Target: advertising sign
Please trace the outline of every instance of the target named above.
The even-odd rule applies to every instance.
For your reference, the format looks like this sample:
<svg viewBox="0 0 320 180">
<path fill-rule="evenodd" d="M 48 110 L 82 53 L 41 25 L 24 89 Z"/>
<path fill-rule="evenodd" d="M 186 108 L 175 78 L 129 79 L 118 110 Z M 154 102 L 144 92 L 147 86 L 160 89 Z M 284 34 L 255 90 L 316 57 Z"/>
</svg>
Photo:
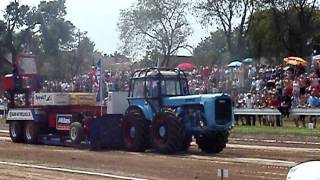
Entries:
<svg viewBox="0 0 320 180">
<path fill-rule="evenodd" d="M 68 114 L 57 114 L 56 121 L 56 129 L 59 130 L 68 130 L 70 129 L 70 125 L 72 120 L 72 115 Z"/>
<path fill-rule="evenodd" d="M 7 120 L 34 120 L 34 118 L 31 110 L 15 109 L 11 109 L 8 111 Z"/>
<path fill-rule="evenodd" d="M 45 105 L 68 105 L 70 100 L 69 95 L 70 94 L 64 93 L 38 93 L 34 94 L 34 105 L 44 106 Z"/>
</svg>

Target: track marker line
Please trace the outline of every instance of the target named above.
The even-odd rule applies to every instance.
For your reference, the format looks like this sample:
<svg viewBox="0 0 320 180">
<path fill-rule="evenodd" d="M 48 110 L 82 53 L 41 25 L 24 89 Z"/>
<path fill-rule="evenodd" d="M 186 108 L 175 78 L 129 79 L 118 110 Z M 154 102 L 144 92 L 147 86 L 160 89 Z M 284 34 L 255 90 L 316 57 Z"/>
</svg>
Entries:
<svg viewBox="0 0 320 180">
<path fill-rule="evenodd" d="M 264 145 L 266 146 L 260 145 L 253 145 L 235 144 L 230 144 L 230 143 L 226 145 L 227 148 L 242 149 L 260 150 L 278 151 L 281 150 L 279 151 L 285 150 L 295 152 L 299 152 L 316 153 L 320 153 L 320 149 L 316 148 L 305 148 L 295 147 L 277 146 L 272 146 Z M 198 145 L 194 142 L 191 142 L 191 146 L 196 146 Z"/>
<path fill-rule="evenodd" d="M 297 164 L 297 163 L 292 161 L 276 160 L 272 159 L 254 158 L 241 158 L 231 157 L 233 158 L 225 157 L 215 157 L 207 156 L 191 155 L 187 155 L 185 156 L 178 156 L 181 157 L 188 158 L 198 160 L 206 160 L 218 162 L 223 162 L 242 163 L 249 163 L 263 165 L 269 166 L 286 167 L 291 167 Z"/>
<path fill-rule="evenodd" d="M 0 161 L 0 164 L 5 165 L 20 167 L 26 168 L 30 168 L 46 170 L 62 172 L 69 173 L 86 175 L 97 176 L 103 177 L 116 179 L 133 180 L 146 180 L 148 179 L 140 178 L 125 176 L 115 175 L 104 173 L 90 172 L 88 171 L 76 170 L 64 168 L 50 167 L 38 165 L 27 164 L 10 162 L 2 161 Z"/>
<path fill-rule="evenodd" d="M 229 138 L 230 141 L 238 141 L 243 142 L 247 141 L 252 142 L 257 142 L 272 143 L 276 143 L 291 144 L 295 144 L 312 145 L 320 145 L 320 143 L 316 142 L 306 141 L 305 142 L 299 141 L 281 140 L 275 140 L 261 139 L 247 138 L 241 139 L 243 138 Z"/>
<path fill-rule="evenodd" d="M 270 146 L 252 145 L 247 145 L 231 144 L 227 144 L 227 148 L 243 149 L 260 150 L 278 151 L 283 151 L 298 152 L 315 153 L 320 153 L 320 149 L 314 148 L 301 148 L 289 147 L 285 147 L 281 146 L 281 147 L 274 146 Z"/>
<path fill-rule="evenodd" d="M 7 142 L 12 142 L 10 137 L 0 137 L 0 141 Z"/>
</svg>

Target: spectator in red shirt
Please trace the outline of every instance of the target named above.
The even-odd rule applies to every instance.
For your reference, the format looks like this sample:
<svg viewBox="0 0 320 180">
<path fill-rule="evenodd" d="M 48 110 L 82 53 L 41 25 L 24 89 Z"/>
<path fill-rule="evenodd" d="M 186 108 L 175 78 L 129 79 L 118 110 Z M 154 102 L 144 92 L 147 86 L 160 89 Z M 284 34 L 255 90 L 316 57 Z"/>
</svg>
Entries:
<svg viewBox="0 0 320 180">
<path fill-rule="evenodd" d="M 269 104 L 268 104 L 271 109 L 272 107 L 272 109 L 280 107 L 281 103 L 280 102 L 277 98 L 275 93 L 273 91 L 271 94 L 271 97 L 269 101 Z"/>
</svg>

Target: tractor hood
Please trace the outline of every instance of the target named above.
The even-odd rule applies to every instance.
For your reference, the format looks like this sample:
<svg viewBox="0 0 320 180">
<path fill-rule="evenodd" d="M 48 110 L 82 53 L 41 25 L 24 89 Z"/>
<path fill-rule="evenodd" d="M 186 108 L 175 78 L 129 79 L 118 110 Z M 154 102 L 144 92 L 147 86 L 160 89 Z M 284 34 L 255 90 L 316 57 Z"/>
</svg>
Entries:
<svg viewBox="0 0 320 180">
<path fill-rule="evenodd" d="M 232 127 L 233 119 L 233 108 L 232 101 L 229 95 L 220 93 L 218 94 L 213 94 L 193 95 L 185 96 L 167 97 L 163 98 L 163 105 L 167 107 L 177 108 L 178 107 L 184 107 L 196 105 L 199 105 L 203 107 L 204 112 L 203 112 L 207 122 L 207 128 L 214 130 L 224 130 L 228 129 Z"/>
<path fill-rule="evenodd" d="M 195 95 L 181 96 L 167 97 L 163 99 L 163 102 L 164 106 L 177 106 L 186 105 L 199 104 L 203 105 L 206 103 L 211 102 L 215 99 L 221 97 L 225 97 L 229 98 L 228 95 L 220 93 L 218 94 L 205 94 Z"/>
</svg>

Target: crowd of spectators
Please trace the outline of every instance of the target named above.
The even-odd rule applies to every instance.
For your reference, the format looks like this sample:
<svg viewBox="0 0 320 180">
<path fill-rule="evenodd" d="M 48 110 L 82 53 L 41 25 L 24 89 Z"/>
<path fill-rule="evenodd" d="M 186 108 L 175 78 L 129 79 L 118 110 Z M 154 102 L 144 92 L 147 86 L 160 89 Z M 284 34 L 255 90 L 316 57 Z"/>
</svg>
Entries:
<svg viewBox="0 0 320 180">
<path fill-rule="evenodd" d="M 42 87 L 41 92 L 96 92 L 97 90 L 97 85 L 95 85 L 92 73 L 88 73 L 73 77 L 71 80 L 59 80 L 61 81 L 56 80 L 54 81 L 46 80 L 42 83 Z M 104 93 L 105 92 L 118 90 L 122 90 L 124 91 L 128 90 L 129 78 L 131 74 L 129 71 L 105 71 L 102 85 Z"/>
<path fill-rule="evenodd" d="M 320 106 L 319 95 L 320 97 L 320 82 L 319 84 L 320 73 L 319 64 L 316 62 L 311 65 L 309 69 L 303 65 L 291 66 L 277 65 L 273 66 L 269 65 L 242 65 L 237 68 L 226 68 L 214 66 L 208 76 L 200 76 L 201 72 L 194 71 L 196 75 L 193 77 L 202 77 L 199 84 L 199 78 L 192 78 L 190 87 L 198 87 L 203 92 L 225 92 L 230 94 L 234 101 L 236 108 L 268 108 L 277 109 L 282 113 L 283 117 L 288 117 L 291 108 L 316 108 Z M 272 126 L 276 124 L 280 126 L 281 124 L 279 117 L 268 117 L 258 116 L 259 123 L 267 124 Z M 255 124 L 255 117 L 239 117 L 243 125 L 244 124 Z M 305 116 L 300 116 L 295 118 L 296 126 L 306 126 Z M 316 128 L 316 117 L 311 115 L 310 121 Z M 301 120 L 302 125 L 298 124 Z M 201 70 L 204 71 L 205 67 Z"/>
<path fill-rule="evenodd" d="M 320 88 L 319 83 L 320 72 L 319 67 L 314 65 L 312 70 L 307 73 L 304 67 L 284 67 L 281 65 L 272 66 L 260 65 L 243 65 L 238 68 L 229 68 L 214 66 L 212 68 L 206 67 L 201 67 L 192 71 L 187 73 L 189 81 L 189 86 L 191 94 L 224 92 L 231 95 L 237 108 L 249 108 L 278 107 L 284 96 L 290 96 L 292 107 L 314 107 L 320 105 L 318 98 L 308 100 L 311 95 L 319 96 L 319 92 Z M 54 81 L 44 81 L 42 92 L 70 92 L 74 91 L 81 92 L 90 92 L 94 91 L 93 82 L 91 73 L 75 76 L 72 80 Z M 128 84 L 131 71 L 106 71 L 104 81 L 105 90 L 108 91 L 113 89 L 128 90 Z"/>
</svg>

